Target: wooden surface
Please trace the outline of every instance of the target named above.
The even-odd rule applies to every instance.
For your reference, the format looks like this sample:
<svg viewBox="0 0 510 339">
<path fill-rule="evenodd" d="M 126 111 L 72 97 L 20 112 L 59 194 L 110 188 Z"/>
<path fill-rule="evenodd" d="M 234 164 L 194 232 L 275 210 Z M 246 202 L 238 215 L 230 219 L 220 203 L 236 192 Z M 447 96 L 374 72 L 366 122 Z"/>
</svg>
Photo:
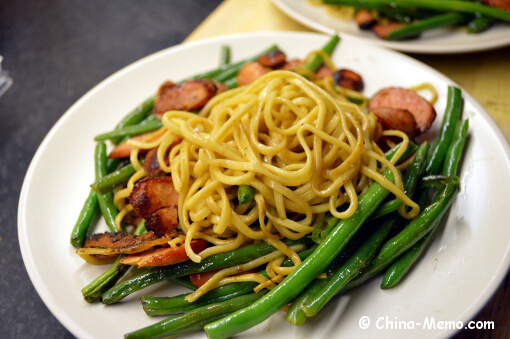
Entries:
<svg viewBox="0 0 510 339">
<path fill-rule="evenodd" d="M 510 140 L 510 47 L 497 50 L 470 54 L 450 55 L 410 55 L 435 68 L 455 81 L 472 95 L 490 114 L 499 126 L 508 140 Z M 310 32 L 311 30 L 287 17 L 274 6 L 270 0 L 226 0 L 184 41 L 191 41 L 219 35 L 247 32 L 276 30 L 283 31 L 299 31 Z M 495 321 L 495 330 L 463 330 L 456 336 L 460 338 L 506 338 L 510 326 L 510 275 L 505 280 L 494 296 L 474 320 Z"/>
</svg>

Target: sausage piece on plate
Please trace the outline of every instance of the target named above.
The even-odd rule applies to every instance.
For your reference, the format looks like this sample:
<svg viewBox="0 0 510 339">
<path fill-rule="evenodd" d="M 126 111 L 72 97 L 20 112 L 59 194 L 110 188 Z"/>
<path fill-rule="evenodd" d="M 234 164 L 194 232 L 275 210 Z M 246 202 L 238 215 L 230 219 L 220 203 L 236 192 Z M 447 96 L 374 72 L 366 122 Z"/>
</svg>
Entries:
<svg viewBox="0 0 510 339">
<path fill-rule="evenodd" d="M 380 23 L 376 24 L 371 27 L 372 30 L 379 38 L 386 39 L 389 33 L 393 32 L 395 30 L 400 28 L 404 26 L 405 24 L 398 22 L 391 22 L 387 23 Z"/>
<path fill-rule="evenodd" d="M 278 50 L 274 50 L 262 56 L 257 59 L 257 62 L 263 66 L 266 67 L 274 69 L 279 68 L 285 64 L 286 60 L 286 56 L 283 52 Z"/>
<path fill-rule="evenodd" d="M 194 79 L 177 85 L 169 81 L 166 82 L 161 85 L 156 95 L 153 111 L 157 116 L 160 116 L 166 112 L 172 110 L 180 110 L 187 111 L 196 110 L 202 107 L 216 94 L 217 90 L 215 83 L 208 79 Z"/>
<path fill-rule="evenodd" d="M 244 65 L 240 70 L 237 75 L 237 81 L 239 86 L 245 86 L 250 84 L 268 72 L 268 70 L 258 62 L 249 62 Z"/>
<path fill-rule="evenodd" d="M 292 59 L 284 64 L 281 68 L 283 70 L 293 70 L 298 66 L 299 66 L 303 65 L 303 61 L 299 59 Z"/>
<path fill-rule="evenodd" d="M 404 109 L 410 112 L 414 117 L 418 126 L 418 131 L 422 133 L 428 130 L 432 124 L 436 116 L 435 108 L 426 100 L 415 92 L 404 88 L 390 87 L 381 90 L 374 95 L 370 100 L 369 105 L 369 111 L 372 111 L 377 108 L 382 107 L 387 107 L 400 109 Z"/>
<path fill-rule="evenodd" d="M 402 131 L 407 134 L 410 138 L 414 138 L 417 134 L 417 126 L 416 121 L 413 115 L 408 111 L 404 109 L 395 108 L 387 107 L 379 107 L 371 110 L 370 112 L 374 113 L 377 117 L 381 124 L 385 129 L 398 130 Z"/>
<path fill-rule="evenodd" d="M 140 180 L 135 184 L 129 198 L 130 203 L 133 207 L 134 211 L 146 220 L 150 218 L 151 214 L 160 208 L 178 204 L 179 194 L 175 189 L 171 177 L 162 177 L 152 178 L 148 177 Z"/>
<path fill-rule="evenodd" d="M 510 0 L 483 0 L 483 4 L 484 3 L 490 6 L 504 10 L 510 10 Z"/>
<path fill-rule="evenodd" d="M 156 235 L 161 236 L 165 234 L 171 234 L 171 232 L 177 228 L 178 224 L 178 218 L 177 205 L 173 205 L 169 206 L 163 207 L 153 212 L 147 220 L 145 226 L 148 231 L 153 231 Z"/>
<path fill-rule="evenodd" d="M 357 24 L 360 29 L 369 29 L 378 22 L 377 21 L 376 19 L 369 10 L 365 9 L 361 9 L 356 12 L 355 16 L 355 20 Z"/>
<path fill-rule="evenodd" d="M 333 76 L 334 72 L 327 66 L 326 65 L 322 65 L 317 71 L 316 73 L 318 78 L 321 79 L 322 79 L 328 76 Z"/>
<path fill-rule="evenodd" d="M 336 84 L 345 88 L 351 89 L 355 91 L 361 92 L 364 88 L 363 78 L 357 73 L 348 69 L 340 69 L 333 74 L 333 78 Z"/>
</svg>

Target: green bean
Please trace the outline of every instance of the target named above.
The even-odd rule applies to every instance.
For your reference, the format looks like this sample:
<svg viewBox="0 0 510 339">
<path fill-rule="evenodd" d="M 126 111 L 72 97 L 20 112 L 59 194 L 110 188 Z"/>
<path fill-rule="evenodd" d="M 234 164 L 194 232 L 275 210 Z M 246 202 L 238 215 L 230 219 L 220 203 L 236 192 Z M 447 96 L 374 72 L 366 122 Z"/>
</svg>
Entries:
<svg viewBox="0 0 510 339">
<path fill-rule="evenodd" d="M 415 37 L 425 31 L 440 27 L 451 26 L 464 22 L 468 19 L 468 15 L 454 12 L 450 13 L 441 14 L 428 18 L 412 22 L 394 30 L 388 33 L 386 40 L 400 40 Z"/>
<path fill-rule="evenodd" d="M 105 194 L 103 193 L 112 192 L 113 188 L 120 184 L 123 184 L 129 180 L 129 179 L 136 171 L 132 165 L 129 164 L 97 180 L 91 185 L 91 188 L 98 193 Z M 143 163 L 143 161 L 140 162 Z"/>
<path fill-rule="evenodd" d="M 485 31 L 490 28 L 493 24 L 493 20 L 490 18 L 486 16 L 482 15 L 483 16 L 477 16 L 468 23 L 467 28 L 467 33 L 474 34 L 480 33 Z"/>
<path fill-rule="evenodd" d="M 393 263 L 396 259 L 424 237 L 429 232 L 434 228 L 436 219 L 441 219 L 453 200 L 453 197 L 458 189 L 459 185 L 459 181 L 458 177 L 451 177 L 446 180 L 446 184 L 436 198 L 436 200 L 426 208 L 416 217 L 399 233 L 385 243 L 374 260 L 359 275 L 340 290 L 339 293 L 349 290 L 363 283 Z"/>
<path fill-rule="evenodd" d="M 125 255 L 119 255 L 115 262 L 110 267 L 110 268 L 90 283 L 81 290 L 83 296 L 86 301 L 90 303 L 99 300 L 102 294 L 117 282 L 128 270 L 131 267 L 120 263 L 120 261 Z M 134 233 L 136 235 L 140 235 L 146 231 L 145 226 L 145 220 L 141 221 Z"/>
<path fill-rule="evenodd" d="M 113 202 L 113 194 L 110 192 L 102 194 L 97 193 L 97 197 L 100 209 L 104 219 L 108 227 L 111 232 L 116 232 L 115 219 L 116 215 L 117 217 L 118 212 Z M 107 158 L 106 155 L 106 144 L 102 141 L 97 143 L 95 154 L 95 165 L 96 179 L 100 179 L 105 177 L 107 172 L 106 167 Z"/>
<path fill-rule="evenodd" d="M 220 67 L 227 66 L 231 63 L 230 62 L 231 51 L 229 46 L 222 46 L 220 58 Z"/>
<path fill-rule="evenodd" d="M 417 150 L 418 146 L 414 142 L 410 141 L 409 140 L 409 144 L 407 148 L 403 154 L 398 160 L 396 163 L 398 163 L 406 159 L 410 156 Z M 402 143 L 399 143 L 399 144 L 389 150 L 385 153 L 385 157 L 389 160 L 391 160 L 395 154 L 396 154 L 400 147 L 401 147 Z"/>
<path fill-rule="evenodd" d="M 219 81 L 218 79 L 224 78 L 226 72 L 229 72 L 229 76 L 235 75 L 246 63 L 255 61 L 261 56 L 269 53 L 270 52 L 278 49 L 277 45 L 273 45 L 265 50 L 253 56 L 233 64 L 226 65 L 222 67 L 193 76 L 188 79 L 196 79 L 203 78 L 210 79 L 215 81 Z M 236 72 L 232 70 L 238 70 Z M 189 80 L 186 79 L 182 81 Z"/>
<path fill-rule="evenodd" d="M 144 120 L 151 112 L 153 108 L 154 102 L 154 95 L 146 100 L 129 113 L 119 122 L 115 128 L 117 130 L 123 129 L 129 126 L 138 124 Z M 116 144 L 119 143 L 121 138 L 116 138 L 111 141 Z"/>
<path fill-rule="evenodd" d="M 377 9 L 381 6 L 388 6 L 406 8 L 428 9 L 438 11 L 450 11 L 476 14 L 478 13 L 490 17 L 506 21 L 510 21 L 510 12 L 481 4 L 477 2 L 464 1 L 460 0 L 387 0 L 322 0 L 323 3 L 327 4 L 353 6 L 358 8 Z"/>
<path fill-rule="evenodd" d="M 266 243 L 260 243 L 242 247 L 232 251 L 212 255 L 204 259 L 200 263 L 196 263 L 189 260 L 185 262 L 169 266 L 150 268 L 114 286 L 102 296 L 102 302 L 106 304 L 114 303 L 119 301 L 130 294 L 146 287 L 165 280 L 201 272 L 205 272 L 246 263 L 274 251 L 274 247 Z M 308 244 L 312 241 L 306 237 L 298 240 L 283 240 L 289 246 L 300 244 Z"/>
<path fill-rule="evenodd" d="M 213 339 L 230 337 L 247 329 L 265 320 L 295 297 L 330 264 L 337 255 L 341 252 L 368 217 L 384 199 L 390 193 L 383 187 L 375 181 L 359 199 L 358 208 L 352 216 L 341 221 L 337 226 L 307 259 L 283 281 L 266 295 L 249 306 L 213 323 L 204 326 L 208 336 Z M 389 180 L 393 180 L 392 171 L 386 170 L 383 175 Z"/>
<path fill-rule="evenodd" d="M 254 197 L 254 191 L 253 187 L 246 185 L 242 185 L 238 187 L 238 189 L 237 194 L 239 203 L 240 205 L 248 203 L 252 201 Z"/>
<path fill-rule="evenodd" d="M 447 176 L 452 176 L 456 174 L 457 170 L 462 154 L 462 153 L 467 136 L 467 132 L 469 127 L 469 121 L 467 118 L 466 120 L 457 122 L 454 133 L 454 138 L 447 152 L 446 151 L 445 161 L 443 162 L 442 175 Z"/>
<path fill-rule="evenodd" d="M 461 90 L 459 88 L 452 86 L 448 86 L 447 105 L 439 134 L 428 156 L 427 161 L 426 174 L 431 175 L 438 174 L 442 167 L 446 153 L 453 137 L 455 126 L 459 118 L 463 108 L 463 102 Z"/>
<path fill-rule="evenodd" d="M 147 122 L 129 126 L 109 132 L 98 135 L 93 139 L 96 141 L 102 141 L 106 140 L 119 139 L 138 135 L 154 131 L 164 126 L 160 120 L 153 120 L 148 122 Z"/>
<path fill-rule="evenodd" d="M 434 234 L 440 223 L 440 219 L 438 219 L 430 232 L 400 257 L 389 267 L 384 276 L 381 285 L 383 289 L 391 288 L 398 284 L 418 259 L 432 239 Z M 455 130 L 454 138 L 448 150 L 443 168 L 442 174 L 448 176 L 452 176 L 456 174 L 459 162 L 462 155 L 462 150 L 465 143 L 469 121 L 458 121 Z"/>
<path fill-rule="evenodd" d="M 324 61 L 322 56 L 320 54 L 316 54 L 303 66 L 306 68 L 314 72 L 316 72 L 321 65 L 322 65 Z M 333 35 L 330 40 L 323 46 L 322 51 L 329 55 L 331 55 L 334 50 L 340 39 L 338 35 Z"/>
<path fill-rule="evenodd" d="M 125 338 L 129 339 L 142 338 L 160 338 L 172 335 L 177 331 L 192 326 L 198 322 L 209 320 L 214 317 L 227 315 L 249 305 L 262 297 L 267 291 L 262 291 L 257 293 L 253 293 L 241 296 L 225 301 L 208 305 L 191 310 L 183 314 L 171 317 L 149 326 L 133 332 L 126 334 Z"/>
<path fill-rule="evenodd" d="M 327 302 L 336 295 L 338 291 L 350 281 L 366 267 L 370 262 L 383 242 L 394 227 L 398 219 L 397 214 L 382 221 L 377 228 L 352 256 L 337 271 L 333 276 L 315 296 L 311 297 L 304 303 L 303 308 L 304 313 L 308 316 L 313 316 L 322 309 Z"/>
<path fill-rule="evenodd" d="M 159 315 L 166 315 L 179 313 L 200 307 L 206 305 L 231 299 L 235 297 L 251 293 L 258 284 L 255 282 L 238 282 L 225 285 L 208 292 L 199 298 L 196 302 L 190 303 L 186 300 L 187 293 L 171 297 L 152 297 L 146 296 L 141 298 L 142 304 L 145 312 L 150 316 Z M 299 257 L 303 260 L 311 254 L 315 249 L 315 245 L 310 248 L 298 253 Z M 288 257 L 282 264 L 282 266 L 292 266 L 293 262 Z M 269 278 L 265 270 L 258 273 Z"/>
<path fill-rule="evenodd" d="M 303 305 L 311 298 L 315 297 L 320 290 L 327 284 L 335 273 L 340 267 L 343 264 L 348 260 L 355 251 L 363 235 L 364 231 L 367 227 L 364 225 L 362 230 L 356 233 L 354 237 L 346 247 L 333 261 L 326 269 L 323 273 L 326 277 L 317 278 L 304 289 L 292 302 L 287 313 L 286 319 L 290 324 L 299 326 L 303 324 L 308 317 L 302 310 Z"/>
<path fill-rule="evenodd" d="M 89 194 L 80 212 L 79 216 L 71 233 L 70 243 L 76 248 L 82 248 L 87 235 L 88 230 L 92 224 L 95 219 L 99 207 L 97 194 L 94 190 L 90 190 Z"/>
</svg>

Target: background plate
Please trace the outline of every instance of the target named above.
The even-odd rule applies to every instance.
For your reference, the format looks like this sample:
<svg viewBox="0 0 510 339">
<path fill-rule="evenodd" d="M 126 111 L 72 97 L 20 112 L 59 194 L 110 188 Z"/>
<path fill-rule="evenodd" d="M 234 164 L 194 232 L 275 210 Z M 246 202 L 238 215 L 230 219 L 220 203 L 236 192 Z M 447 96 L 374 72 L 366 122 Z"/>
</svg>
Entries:
<svg viewBox="0 0 510 339">
<path fill-rule="evenodd" d="M 80 289 L 107 268 L 85 264 L 69 243 L 69 236 L 93 178 L 93 137 L 100 132 L 111 130 L 123 115 L 155 92 L 165 79 L 177 80 L 217 66 L 221 45 L 232 45 L 234 60 L 253 55 L 276 42 L 289 57 L 303 57 L 311 50 L 320 48 L 330 37 L 308 33 L 264 33 L 226 36 L 173 47 L 144 58 L 109 77 L 86 94 L 67 111 L 46 136 L 35 155 L 26 175 L 21 194 L 18 215 L 20 245 L 26 268 L 35 287 L 50 310 L 73 334 L 81 338 L 112 338 L 150 324 L 157 320 L 146 317 L 137 298 L 145 294 L 166 295 L 181 293 L 182 289 L 161 284 L 132 295 L 119 304 L 107 307 L 100 304 L 88 304 L 82 298 Z M 243 335 L 251 337 L 263 336 L 274 338 L 284 336 L 298 338 L 361 335 L 372 337 L 409 337 L 409 330 L 378 330 L 375 325 L 378 318 L 383 317 L 393 320 L 423 322 L 426 317 L 433 317 L 437 321 L 469 321 L 489 298 L 503 278 L 510 262 L 509 196 L 510 154 L 508 144 L 490 116 L 466 93 L 465 116 L 470 118 L 470 136 L 461 174 L 461 191 L 452 206 L 444 229 L 442 228 L 426 254 L 403 283 L 392 290 L 383 291 L 379 287 L 380 278 L 346 297 L 334 301 L 317 317 L 300 328 L 293 327 L 284 321 L 282 312 Z M 366 86 L 365 94 L 369 96 L 385 86 L 409 86 L 428 81 L 438 89 L 439 99 L 436 106 L 439 116 L 427 136 L 434 137 L 442 118 L 447 86 L 453 82 L 427 66 L 398 53 L 350 41 L 341 41 L 332 60 L 339 66 L 352 69 L 363 75 Z M 419 328 L 412 332 L 413 337 L 447 336 L 455 330 L 424 330 Z M 362 316 L 370 317 L 373 324 L 366 330 L 360 330 L 358 323 Z M 204 333 L 196 333 L 195 337 L 205 337 Z"/>
<path fill-rule="evenodd" d="M 333 17 L 327 14 L 323 7 L 309 5 L 306 0 L 273 0 L 274 4 L 279 7 L 282 11 L 297 21 L 317 31 L 329 34 L 341 33 L 341 35 L 361 41 L 370 42 L 377 45 L 401 51 L 407 52 L 433 54 L 462 53 L 488 50 L 510 45 L 510 25 L 506 24 L 499 24 L 484 32 L 477 34 L 467 34 L 464 29 L 436 29 L 425 33 L 418 39 L 396 42 L 391 42 L 380 39 L 375 34 L 370 31 L 361 31 L 353 20 L 345 21 Z"/>
</svg>

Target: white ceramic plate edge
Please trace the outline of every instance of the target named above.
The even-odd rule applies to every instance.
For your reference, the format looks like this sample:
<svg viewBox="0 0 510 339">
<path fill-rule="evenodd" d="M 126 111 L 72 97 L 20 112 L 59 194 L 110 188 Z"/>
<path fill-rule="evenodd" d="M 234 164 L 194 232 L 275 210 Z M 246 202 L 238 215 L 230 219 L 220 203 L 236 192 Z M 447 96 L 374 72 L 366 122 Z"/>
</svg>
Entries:
<svg viewBox="0 0 510 339">
<path fill-rule="evenodd" d="M 78 336 L 82 334 L 79 328 L 74 326 L 74 320 L 58 310 L 58 306 L 48 292 L 37 268 L 32 261 L 32 254 L 27 242 L 25 217 L 21 207 L 25 205 L 29 188 L 30 178 L 33 174 L 36 165 L 45 147 L 53 135 L 69 116 L 74 107 L 80 104 L 113 80 L 141 64 L 147 62 L 161 54 L 193 46 L 205 44 L 216 41 L 226 41 L 233 39 L 247 37 L 259 37 L 284 36 L 300 35 L 311 36 L 324 36 L 320 34 L 315 33 L 271 32 L 256 32 L 258 33 L 236 34 L 216 37 L 171 47 L 152 54 L 139 60 L 111 75 L 90 90 L 66 111 L 50 130 L 39 146 L 31 162 L 24 180 L 19 200 L 18 219 L 18 234 L 22 256 L 30 278 L 40 296 L 55 317 L 74 334 Z M 491 281 L 479 295 L 477 299 L 462 315 L 461 320 L 466 323 L 476 315 L 497 289 L 505 276 L 510 266 L 510 247 L 507 247 L 504 257 L 498 270 Z M 484 117 L 495 132 L 503 152 L 506 156 L 506 162 L 510 165 L 510 146 L 501 131 L 492 118 L 468 93 L 464 93 L 465 98 L 471 101 L 475 107 Z M 403 55 L 409 62 L 424 68 L 449 84 L 454 84 L 450 79 L 428 66 L 410 57 Z M 449 336 L 455 333 L 455 329 L 450 329 L 439 334 L 442 336 Z M 396 53 L 391 51 L 384 51 L 388 53 Z"/>
</svg>

